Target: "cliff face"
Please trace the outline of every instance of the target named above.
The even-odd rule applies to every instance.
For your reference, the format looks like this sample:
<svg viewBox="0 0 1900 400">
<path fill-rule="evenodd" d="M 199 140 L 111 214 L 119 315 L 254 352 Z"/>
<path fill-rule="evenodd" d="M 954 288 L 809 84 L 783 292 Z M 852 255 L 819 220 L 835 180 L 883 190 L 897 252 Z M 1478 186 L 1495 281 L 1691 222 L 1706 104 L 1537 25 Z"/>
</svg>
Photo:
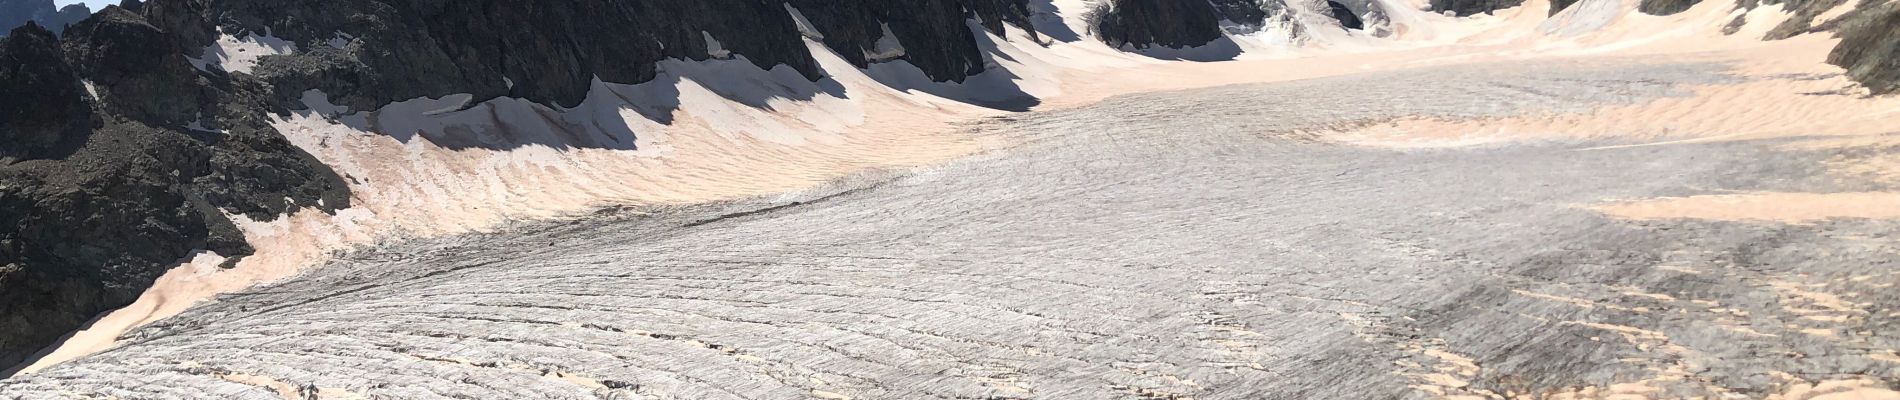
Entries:
<svg viewBox="0 0 1900 400">
<path fill-rule="evenodd" d="M 81 144 L 92 127 L 92 114 L 84 90 L 71 67 L 63 60 L 57 40 L 50 31 L 31 21 L 0 41 L 0 142 L 6 145 L 0 148 L 0 158 L 31 159 L 48 157 Z"/>
<path fill-rule="evenodd" d="M 1220 38 L 1222 34 L 1214 7 L 1206 1 L 1131 0 L 1114 0 L 1096 23 L 1095 30 L 1100 38 L 1113 47 L 1147 48 L 1151 46 L 1182 48 L 1201 46 Z"/>
<path fill-rule="evenodd" d="M 1120 48 L 1126 46 L 1141 49 L 1157 46 L 1176 49 L 1202 46 L 1219 39 L 1223 36 L 1223 25 L 1253 27 L 1260 27 L 1277 12 L 1284 12 L 1287 6 L 1279 0 L 1221 0 L 1199 1 L 1125 0 L 1111 0 L 1101 4 L 1092 22 L 1094 30 L 1099 38 L 1111 46 Z"/>
<path fill-rule="evenodd" d="M 966 22 L 975 19 L 992 32 L 1003 33 L 1007 25 L 1028 26 L 1025 0 L 939 0 L 908 2 L 761 1 L 755 0 L 656 1 L 575 0 L 571 1 L 482 0 L 466 1 L 344 0 L 324 3 L 234 0 L 158 0 L 147 5 L 146 15 L 178 36 L 178 51 L 196 55 L 221 32 L 240 38 L 256 35 L 294 43 L 296 53 L 263 58 L 252 72 L 275 88 L 281 102 L 291 106 L 304 89 L 322 89 L 335 103 L 360 110 L 408 99 L 469 92 L 478 101 L 505 95 L 549 104 L 570 106 L 582 100 L 595 78 L 612 83 L 640 83 L 654 79 L 656 62 L 666 59 L 702 60 L 740 55 L 762 68 L 788 66 L 815 80 L 822 74 L 802 39 L 795 11 L 821 35 L 827 46 L 861 68 L 875 61 L 909 60 L 937 81 L 958 81 L 983 70 L 981 52 Z M 867 56 L 888 33 L 899 43 L 920 44 L 890 58 Z"/>
<path fill-rule="evenodd" d="M 321 89 L 337 104 L 364 111 L 395 101 L 470 92 L 478 101 L 507 95 L 555 105 L 574 105 L 583 98 L 595 77 L 607 82 L 634 83 L 653 79 L 657 62 L 667 58 L 710 59 L 710 50 L 722 49 L 747 56 L 762 67 L 785 64 L 814 79 L 819 73 L 782 5 L 762 1 L 732 0 L 627 2 L 607 0 L 542 1 L 502 0 L 443 1 L 347 0 L 324 2 L 227 0 L 159 0 L 145 4 L 145 14 L 168 31 L 176 32 L 177 51 L 200 58 L 221 31 L 239 39 L 262 37 L 293 43 L 294 53 L 260 58 L 252 73 L 271 85 L 282 104 L 289 105 L 306 89 Z"/>
<path fill-rule="evenodd" d="M 1026 0 L 922 0 L 907 2 L 849 2 L 822 0 L 788 0 L 788 4 L 807 22 L 827 47 L 857 67 L 864 68 L 873 62 L 903 59 L 922 69 L 927 76 L 939 81 L 961 81 L 984 70 L 982 51 L 967 23 L 966 15 L 980 22 L 983 29 L 1000 36 L 1013 26 L 1035 35 L 1028 18 L 1029 12 Z"/>
</svg>

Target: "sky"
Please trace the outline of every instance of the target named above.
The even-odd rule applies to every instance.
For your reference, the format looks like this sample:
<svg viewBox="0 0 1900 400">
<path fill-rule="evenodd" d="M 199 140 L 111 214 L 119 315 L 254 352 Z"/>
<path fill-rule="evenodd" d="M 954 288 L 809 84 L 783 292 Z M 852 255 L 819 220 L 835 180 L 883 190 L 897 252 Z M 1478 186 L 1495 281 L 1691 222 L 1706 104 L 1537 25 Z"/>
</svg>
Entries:
<svg viewBox="0 0 1900 400">
<path fill-rule="evenodd" d="M 79 3 L 83 3 L 87 5 L 89 9 L 96 11 L 101 9 L 107 5 L 118 4 L 119 0 L 56 0 L 54 1 L 57 5 L 62 7 L 69 4 Z"/>
</svg>

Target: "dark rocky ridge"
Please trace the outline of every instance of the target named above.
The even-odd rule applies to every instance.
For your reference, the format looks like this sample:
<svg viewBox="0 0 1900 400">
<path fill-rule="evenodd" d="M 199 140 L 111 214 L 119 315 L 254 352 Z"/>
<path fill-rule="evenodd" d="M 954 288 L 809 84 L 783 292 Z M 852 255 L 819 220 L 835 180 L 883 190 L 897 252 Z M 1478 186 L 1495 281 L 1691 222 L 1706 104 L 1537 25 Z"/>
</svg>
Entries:
<svg viewBox="0 0 1900 400">
<path fill-rule="evenodd" d="M 788 0 L 822 35 L 822 43 L 858 68 L 866 68 L 871 63 L 865 52 L 883 38 L 885 25 L 899 42 L 913 44 L 905 47 L 904 58 L 924 71 L 926 75 L 941 81 L 962 81 L 967 77 L 984 71 L 983 55 L 972 32 L 961 24 L 966 14 L 977 18 L 986 30 L 999 36 L 1005 34 L 1010 24 L 1026 30 L 1033 36 L 1037 34 L 1030 26 L 1028 4 L 1022 0 L 934 0 L 900 3 L 887 2 L 814 0 Z"/>
<path fill-rule="evenodd" d="M 1813 20 L 1823 13 L 1840 6 L 1847 4 L 1849 0 L 1743 0 L 1742 6 L 1751 9 L 1761 4 L 1781 4 L 1793 15 L 1765 34 L 1764 39 L 1771 40 L 1785 39 L 1802 34 L 1835 31 L 1840 28 L 1839 23 L 1852 20 L 1852 18 L 1837 18 L 1816 27 Z M 1861 11 L 1874 8 L 1884 2 L 1878 1 L 1859 2 L 1863 7 L 1850 11 L 1856 15 Z"/>
<path fill-rule="evenodd" d="M 1327 3 L 1333 15 L 1341 24 L 1344 28 L 1351 29 L 1364 29 L 1365 23 L 1346 5 L 1336 1 L 1328 1 Z"/>
<path fill-rule="evenodd" d="M 1199 1 L 1143 0 L 1114 0 L 1103 3 L 1094 13 L 1092 27 L 1099 39 L 1114 47 L 1144 49 L 1156 46 L 1179 49 L 1205 45 L 1223 37 L 1222 22 L 1244 26 L 1260 26 L 1277 10 L 1284 10 L 1284 5 L 1275 0 L 1221 0 Z"/>
<path fill-rule="evenodd" d="M 1112 47 L 1144 49 L 1153 46 L 1172 48 L 1184 48 L 1201 46 L 1220 38 L 1219 19 L 1212 4 L 1202 1 L 1137 0 L 1115 0 L 1110 2 L 1107 10 L 1101 12 L 1094 28 L 1099 38 Z"/>
<path fill-rule="evenodd" d="M 91 10 L 81 3 L 56 8 L 53 0 L 0 0 L 0 34 L 30 22 L 34 22 L 53 33 L 58 34 L 64 30 L 66 26 L 84 19 L 91 14 Z"/>
<path fill-rule="evenodd" d="M 152 2 L 146 14 L 178 34 L 178 50 L 192 55 L 211 42 L 217 29 L 234 35 L 267 34 L 296 43 L 301 53 L 265 58 L 254 72 L 274 87 L 281 103 L 291 107 L 305 89 L 321 89 L 337 104 L 363 110 L 406 99 L 470 92 L 479 101 L 506 95 L 548 104 L 571 106 L 582 100 L 595 78 L 612 83 L 641 83 L 655 79 L 657 62 L 667 59 L 711 59 L 707 38 L 763 68 L 785 65 L 814 80 L 824 75 L 803 43 L 787 6 L 798 7 L 825 37 L 824 44 L 861 68 L 870 64 L 862 53 L 882 38 L 886 23 L 901 42 L 931 44 L 915 47 L 904 57 L 936 81 L 960 81 L 983 70 L 982 54 L 965 21 L 977 18 L 992 32 L 1004 33 L 1005 23 L 1029 27 L 1025 0 L 937 0 L 906 2 L 765 1 L 757 0 L 648 1 L 593 0 L 549 1 L 497 0 L 439 1 L 345 0 L 321 3 L 237 0 L 169 1 Z M 341 37 L 349 44 L 340 48 L 325 44 Z"/>
</svg>

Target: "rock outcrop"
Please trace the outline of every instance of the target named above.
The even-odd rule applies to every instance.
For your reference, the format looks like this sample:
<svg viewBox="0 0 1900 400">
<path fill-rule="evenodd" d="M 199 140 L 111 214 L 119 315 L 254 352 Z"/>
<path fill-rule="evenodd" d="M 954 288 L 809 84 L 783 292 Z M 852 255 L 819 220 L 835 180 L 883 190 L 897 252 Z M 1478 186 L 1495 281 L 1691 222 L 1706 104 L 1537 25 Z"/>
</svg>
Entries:
<svg viewBox="0 0 1900 400">
<path fill-rule="evenodd" d="M 1012 25 L 1036 35 L 1028 19 L 1029 12 L 1026 0 L 922 0 L 906 2 L 846 2 L 823 0 L 787 0 L 788 4 L 813 31 L 826 46 L 857 67 L 864 68 L 877 61 L 906 60 L 923 70 L 926 75 L 940 81 L 960 81 L 985 70 L 983 52 L 966 22 L 973 16 L 988 31 L 1001 37 Z"/>
<path fill-rule="evenodd" d="M 1850 18 L 1834 18 L 1818 26 L 1814 23 L 1820 15 L 1838 7 L 1856 7 L 1847 0 L 1744 0 L 1740 5 L 1751 9 L 1762 4 L 1780 4 L 1791 16 L 1765 34 L 1763 39 L 1772 40 L 1779 40 L 1803 34 L 1838 30 L 1840 22 L 1853 20 Z M 1877 8 L 1883 3 L 1875 0 L 1866 2 L 1856 2 L 1863 6 L 1853 12 Z"/>
<path fill-rule="evenodd" d="M 306 206 L 329 209 L 349 206 L 349 195 L 340 177 L 290 143 L 267 124 L 265 87 L 253 78 L 200 73 L 168 45 L 169 34 L 124 8 L 110 7 L 95 16 L 70 27 L 62 41 L 36 25 L 22 26 L 0 44 L 0 116 L 0 131 L 6 135 L 0 158 L 0 266 L 0 364 L 16 364 L 98 314 L 131 303 L 164 271 L 201 250 L 239 258 L 252 252 L 226 213 L 264 221 Z"/>
<path fill-rule="evenodd" d="M 0 145 L 0 159 L 34 159 L 60 155 L 61 150 L 68 150 L 82 143 L 93 126 L 91 110 L 86 98 L 86 92 L 71 67 L 63 60 L 58 40 L 53 33 L 29 20 L 0 41 Z"/>
<path fill-rule="evenodd" d="M 1205 45 L 1224 36 L 1220 24 L 1223 18 L 1265 18 L 1254 0 L 1226 1 L 1218 8 L 1212 2 L 1200 1 L 1134 0 L 1114 0 L 1104 4 L 1106 8 L 1097 11 L 1093 28 L 1099 38 L 1113 47 L 1143 49 L 1155 46 L 1180 49 Z M 1259 20 L 1250 21 L 1257 24 Z"/>
<path fill-rule="evenodd" d="M 1467 16 L 1479 14 L 1488 14 L 1497 10 L 1514 7 L 1521 5 L 1524 0 L 1431 0 L 1430 5 L 1431 9 L 1440 12 L 1449 12 L 1457 16 Z M 1557 8 L 1553 3 L 1553 9 Z"/>
<path fill-rule="evenodd" d="M 1863 9 L 1839 27 L 1841 41 L 1829 56 L 1828 62 L 1846 68 L 1849 76 L 1860 82 L 1874 94 L 1892 94 L 1900 91 L 1900 3 L 1889 3 L 1873 5 Z"/>
<path fill-rule="evenodd" d="M 1365 23 L 1354 11 L 1345 4 L 1335 1 L 1328 1 L 1329 10 L 1342 27 L 1349 29 L 1365 29 Z"/>
</svg>

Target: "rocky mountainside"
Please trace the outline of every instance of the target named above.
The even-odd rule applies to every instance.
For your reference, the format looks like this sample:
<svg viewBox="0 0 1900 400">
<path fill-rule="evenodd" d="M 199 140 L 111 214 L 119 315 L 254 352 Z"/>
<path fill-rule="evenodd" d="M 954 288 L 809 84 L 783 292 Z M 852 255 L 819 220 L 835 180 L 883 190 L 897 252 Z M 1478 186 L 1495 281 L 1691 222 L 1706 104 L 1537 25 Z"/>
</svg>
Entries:
<svg viewBox="0 0 1900 400">
<path fill-rule="evenodd" d="M 249 77 L 198 73 L 179 53 L 166 51 L 163 33 L 130 11 L 114 7 L 71 27 L 63 42 L 35 23 L 16 29 L 0 45 L 0 105 L 0 133 L 6 146 L 0 149 L 0 253 L 0 363 L 14 364 L 101 312 L 131 303 L 166 269 L 200 250 L 240 256 L 251 252 L 226 213 L 267 221 L 296 208 L 347 208 L 350 199 L 342 181 L 326 167 L 293 146 L 266 123 L 263 85 Z"/>
<path fill-rule="evenodd" d="M 0 33 L 12 29 L 32 21 L 58 35 L 67 25 L 78 22 L 91 14 L 91 10 L 82 4 L 74 4 L 58 8 L 52 0 L 0 0 Z"/>
<path fill-rule="evenodd" d="M 1101 14 L 1095 26 L 1097 35 L 1112 47 L 1124 47 L 1145 48 L 1149 46 L 1159 46 L 1177 48 L 1200 46 L 1222 37 L 1222 32 L 1219 27 L 1220 17 L 1211 3 L 1203 1 L 1177 1 L 1113 0 Z M 1258 23 L 1258 19 L 1251 21 L 1242 21 Z"/>
</svg>

